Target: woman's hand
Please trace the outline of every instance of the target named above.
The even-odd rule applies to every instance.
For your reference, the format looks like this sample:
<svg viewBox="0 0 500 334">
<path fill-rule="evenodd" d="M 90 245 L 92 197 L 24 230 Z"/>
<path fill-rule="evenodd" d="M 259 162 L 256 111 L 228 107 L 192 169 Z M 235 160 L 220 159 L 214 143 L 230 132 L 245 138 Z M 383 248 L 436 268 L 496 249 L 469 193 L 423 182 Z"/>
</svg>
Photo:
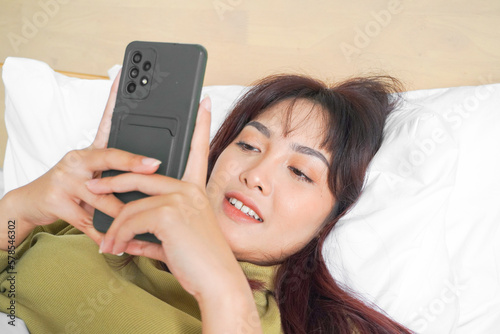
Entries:
<svg viewBox="0 0 500 334">
<path fill-rule="evenodd" d="M 139 191 L 152 196 L 127 203 L 116 217 L 106 234 L 101 245 L 101 251 L 116 254 L 124 252 L 134 255 L 145 256 L 165 262 L 182 286 L 198 300 L 202 313 L 204 332 L 235 332 L 236 324 L 248 323 L 247 319 L 252 318 L 256 331 L 260 332 L 260 322 L 255 321 L 256 311 L 255 304 L 248 283 L 217 222 L 205 190 L 209 147 L 210 121 L 210 100 L 206 97 L 200 105 L 186 170 L 181 180 L 159 175 L 144 175 L 128 173 L 102 179 L 96 179 L 87 183 L 89 189 L 97 195 L 104 195 L 117 192 Z M 152 233 L 161 241 L 161 245 L 133 239 L 136 234 Z M 96 209 L 105 209 L 99 203 Z"/>
<path fill-rule="evenodd" d="M 127 173 L 101 179 L 95 179 L 87 183 L 88 188 L 97 196 L 103 196 L 116 192 L 138 191 L 152 196 L 126 203 L 118 214 L 104 237 L 100 251 L 116 254 L 126 252 L 130 254 L 150 257 L 165 262 L 187 291 L 195 295 L 198 289 L 195 285 L 199 283 L 198 276 L 190 273 L 194 270 L 200 271 L 200 268 L 206 268 L 206 272 L 212 272 L 219 262 L 237 263 L 216 221 L 205 191 L 209 144 L 210 122 L 210 101 L 207 97 L 201 102 L 193 135 L 189 157 L 183 177 L 179 180 L 158 174 L 146 175 Z M 134 235 L 152 232 L 163 244 L 158 244 L 135 240 Z M 214 253 L 214 263 L 208 263 L 202 254 Z M 105 210 L 105 204 L 98 203 L 96 209 Z M 191 277 L 197 277 L 194 282 L 190 282 Z"/>
<path fill-rule="evenodd" d="M 11 218 L 16 219 L 18 230 L 16 234 L 17 242 L 22 241 L 35 226 L 49 224 L 58 219 L 63 219 L 85 233 L 99 245 L 103 235 L 95 230 L 92 223 L 93 209 L 97 202 L 107 209 L 103 211 L 112 216 L 116 216 L 124 204 L 112 195 L 96 195 L 87 189 L 85 182 L 99 175 L 102 170 L 115 169 L 150 174 L 155 172 L 158 167 L 158 161 L 115 149 L 106 149 L 110 129 L 112 112 L 115 104 L 120 73 L 113 83 L 108 101 L 94 142 L 87 149 L 70 151 L 51 169 L 33 182 L 9 192 L 2 201 L 5 207 L 1 216 L 7 215 Z"/>
</svg>

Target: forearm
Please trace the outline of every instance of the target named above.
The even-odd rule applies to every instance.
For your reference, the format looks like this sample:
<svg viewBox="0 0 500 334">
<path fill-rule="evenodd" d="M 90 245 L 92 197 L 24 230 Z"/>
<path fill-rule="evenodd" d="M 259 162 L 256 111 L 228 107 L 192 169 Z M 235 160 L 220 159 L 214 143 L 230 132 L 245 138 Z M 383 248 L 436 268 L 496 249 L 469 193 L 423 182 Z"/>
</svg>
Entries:
<svg viewBox="0 0 500 334">
<path fill-rule="evenodd" d="M 260 320 L 252 293 L 246 281 L 243 283 L 226 285 L 221 291 L 217 292 L 217 289 L 212 290 L 210 294 L 198 299 L 202 317 L 203 334 L 221 334 L 262 333 Z"/>
<path fill-rule="evenodd" d="M 13 246 L 19 245 L 31 232 L 35 226 L 23 220 L 18 209 L 22 203 L 18 202 L 21 200 L 16 195 L 15 190 L 6 194 L 0 201 L 0 250 L 8 250 Z"/>
</svg>

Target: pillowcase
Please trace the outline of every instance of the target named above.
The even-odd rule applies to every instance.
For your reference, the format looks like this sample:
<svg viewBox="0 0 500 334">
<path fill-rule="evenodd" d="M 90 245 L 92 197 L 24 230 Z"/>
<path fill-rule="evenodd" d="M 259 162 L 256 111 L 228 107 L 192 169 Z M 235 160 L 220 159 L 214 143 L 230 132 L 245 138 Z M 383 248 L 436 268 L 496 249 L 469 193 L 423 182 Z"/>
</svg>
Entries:
<svg viewBox="0 0 500 334">
<path fill-rule="evenodd" d="M 369 168 L 364 191 L 357 205 L 340 221 L 325 243 L 323 254 L 330 272 L 342 284 L 355 290 L 365 301 L 374 303 L 398 321 L 420 333 L 487 333 L 500 326 L 500 268 L 499 231 L 500 211 L 498 207 L 500 180 L 497 170 L 500 163 L 497 145 L 500 141 L 500 85 L 491 85 L 415 91 L 404 94 L 405 102 L 401 109 L 393 113 L 388 120 L 383 144 Z M 4 165 L 5 187 L 8 191 L 32 181 L 51 167 L 69 150 L 88 146 L 95 135 L 109 92 L 112 80 L 87 80 L 70 78 L 55 72 L 45 63 L 30 59 L 7 58 L 3 68 L 3 78 L 6 89 L 6 123 L 9 137 Z M 203 89 L 202 96 L 209 94 L 212 100 L 212 137 L 237 97 L 247 89 L 242 86 L 210 86 Z M 111 79 L 115 76 L 119 67 L 114 66 L 109 72 Z"/>
<path fill-rule="evenodd" d="M 44 173 L 63 157 L 65 153 L 74 148 L 83 148 L 91 143 L 96 133 L 103 107 L 106 103 L 111 85 L 110 80 L 84 80 L 68 77 L 55 72 L 46 64 L 38 61 L 18 58 L 7 58 L 5 62 L 2 75 L 5 85 L 5 100 L 6 104 L 5 119 L 8 136 L 4 165 L 5 192 L 23 185 L 33 180 Z"/>
<path fill-rule="evenodd" d="M 88 80 L 69 77 L 56 72 L 43 62 L 31 59 L 8 57 L 4 63 L 2 76 L 6 91 L 5 98 L 6 102 L 5 119 L 8 135 L 4 166 L 5 192 L 26 184 L 43 174 L 60 160 L 68 151 L 89 146 L 95 137 L 108 97 L 112 82 L 118 73 L 120 66 L 115 64 L 108 72 L 111 80 Z M 246 87 L 236 86 L 212 86 L 203 88 L 201 96 L 210 95 L 212 102 L 212 113 L 211 136 L 213 136 L 236 98 L 245 91 Z"/>
<path fill-rule="evenodd" d="M 384 141 L 367 174 L 364 192 L 355 208 L 340 221 L 325 243 L 323 254 L 333 276 L 362 295 L 369 302 L 374 302 L 397 320 L 419 333 L 494 333 L 500 327 L 500 205 L 500 177 L 498 171 L 500 164 L 500 112 L 500 84 L 490 84 L 473 87 L 460 87 L 409 92 L 405 94 L 406 104 L 388 119 Z"/>
<path fill-rule="evenodd" d="M 419 333 L 445 333 L 454 327 L 459 311 L 458 298 L 451 298 L 440 308 L 431 324 L 423 317 L 433 300 L 445 289 L 454 287 L 455 281 L 446 244 L 445 222 L 457 169 L 458 153 L 456 141 L 446 128 L 439 116 L 429 110 L 407 103 L 405 107 L 388 119 L 383 145 L 372 161 L 366 177 L 364 191 L 355 207 L 338 224 L 325 242 L 323 252 L 328 268 L 337 281 L 356 290 L 366 301 L 375 303 L 394 318 Z"/>
</svg>

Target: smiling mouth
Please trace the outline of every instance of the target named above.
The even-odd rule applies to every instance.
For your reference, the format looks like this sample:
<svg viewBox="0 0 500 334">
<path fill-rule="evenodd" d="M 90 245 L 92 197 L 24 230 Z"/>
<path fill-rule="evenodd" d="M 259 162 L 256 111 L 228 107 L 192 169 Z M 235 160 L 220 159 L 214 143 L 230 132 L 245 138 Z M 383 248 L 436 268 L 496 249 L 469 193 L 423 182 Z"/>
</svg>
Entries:
<svg viewBox="0 0 500 334">
<path fill-rule="evenodd" d="M 231 197 L 230 197 L 226 199 L 228 200 L 228 202 L 234 207 L 242 212 L 248 216 L 260 222 L 263 222 L 263 218 L 262 220 L 253 210 L 246 206 L 240 201 L 235 198 Z"/>
</svg>

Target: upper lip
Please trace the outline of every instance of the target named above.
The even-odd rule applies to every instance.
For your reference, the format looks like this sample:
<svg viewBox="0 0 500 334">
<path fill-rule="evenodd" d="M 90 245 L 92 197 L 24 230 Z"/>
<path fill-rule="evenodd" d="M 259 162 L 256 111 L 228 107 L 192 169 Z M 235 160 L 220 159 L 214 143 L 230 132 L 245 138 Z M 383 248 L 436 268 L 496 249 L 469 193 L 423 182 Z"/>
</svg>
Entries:
<svg viewBox="0 0 500 334">
<path fill-rule="evenodd" d="M 242 202 L 243 204 L 244 205 L 248 207 L 252 210 L 264 221 L 264 219 L 261 212 L 257 206 L 252 199 L 240 193 L 236 192 L 229 192 L 224 196 L 229 200 L 230 198 L 234 198 Z"/>
</svg>

